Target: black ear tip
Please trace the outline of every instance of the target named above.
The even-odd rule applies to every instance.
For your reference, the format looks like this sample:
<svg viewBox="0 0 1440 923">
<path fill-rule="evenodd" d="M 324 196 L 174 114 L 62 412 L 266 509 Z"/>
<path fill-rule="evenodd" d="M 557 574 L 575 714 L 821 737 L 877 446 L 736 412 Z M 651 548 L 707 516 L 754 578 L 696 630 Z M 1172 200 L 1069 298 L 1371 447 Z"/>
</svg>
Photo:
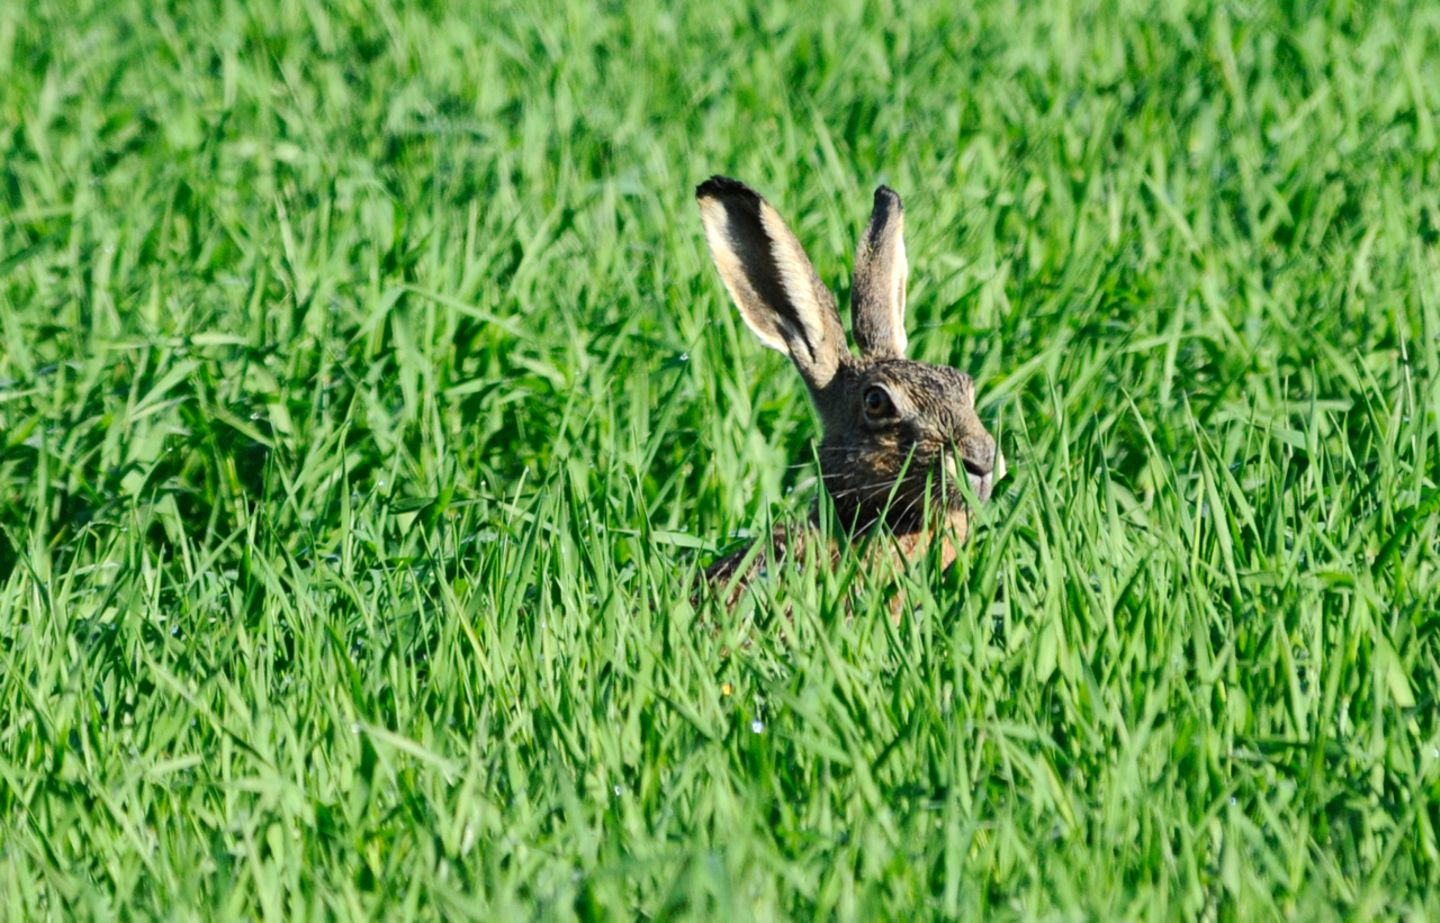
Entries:
<svg viewBox="0 0 1440 923">
<path fill-rule="evenodd" d="M 874 196 L 874 210 L 886 213 L 903 211 L 903 206 L 899 195 L 891 188 L 883 184 L 877 187 Z"/>
<path fill-rule="evenodd" d="M 756 197 L 756 193 L 744 184 L 734 179 L 719 175 L 714 175 L 696 187 L 695 193 L 697 198 L 722 197 L 739 195 L 749 197 Z"/>
</svg>

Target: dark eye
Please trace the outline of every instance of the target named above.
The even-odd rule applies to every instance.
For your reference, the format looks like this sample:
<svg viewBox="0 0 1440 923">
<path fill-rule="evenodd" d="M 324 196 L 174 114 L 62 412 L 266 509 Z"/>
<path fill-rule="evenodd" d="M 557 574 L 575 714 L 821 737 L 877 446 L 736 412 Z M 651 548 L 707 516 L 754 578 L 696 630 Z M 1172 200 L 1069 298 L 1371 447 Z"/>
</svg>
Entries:
<svg viewBox="0 0 1440 923">
<path fill-rule="evenodd" d="M 881 419 L 892 415 L 894 408 L 890 397 L 884 388 L 877 386 L 871 386 L 863 393 L 863 402 L 866 415 L 872 419 Z"/>
</svg>

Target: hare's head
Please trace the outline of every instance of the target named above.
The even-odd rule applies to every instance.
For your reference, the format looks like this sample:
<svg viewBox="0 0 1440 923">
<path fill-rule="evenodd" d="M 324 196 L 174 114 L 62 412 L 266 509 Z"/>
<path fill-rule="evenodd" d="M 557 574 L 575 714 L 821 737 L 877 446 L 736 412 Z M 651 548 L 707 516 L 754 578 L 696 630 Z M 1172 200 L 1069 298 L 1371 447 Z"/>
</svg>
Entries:
<svg viewBox="0 0 1440 923">
<path fill-rule="evenodd" d="M 832 294 L 821 282 L 797 239 L 770 204 L 743 183 L 715 176 L 696 189 L 709 248 L 726 287 L 749 329 L 766 345 L 789 355 L 807 385 L 824 428 L 819 454 L 824 482 L 844 523 L 858 532 L 883 519 L 897 532 L 918 529 L 927 509 L 963 516 L 964 496 L 958 482 L 962 470 L 976 499 L 988 501 L 995 481 L 1004 476 L 1004 461 L 996 442 L 976 416 L 974 380 L 956 369 L 906 359 L 904 323 L 907 267 L 903 239 L 903 209 L 898 195 L 883 186 L 876 191 L 872 216 L 857 249 L 852 290 L 852 317 L 859 358 L 850 352 Z"/>
</svg>

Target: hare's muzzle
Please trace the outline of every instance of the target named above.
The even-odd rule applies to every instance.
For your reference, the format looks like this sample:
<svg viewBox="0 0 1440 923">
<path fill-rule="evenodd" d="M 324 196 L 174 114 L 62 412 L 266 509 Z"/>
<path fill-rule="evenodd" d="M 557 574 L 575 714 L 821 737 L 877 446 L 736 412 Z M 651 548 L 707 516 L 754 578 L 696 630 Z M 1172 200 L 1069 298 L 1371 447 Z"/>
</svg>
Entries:
<svg viewBox="0 0 1440 923">
<path fill-rule="evenodd" d="M 1005 473 L 1004 456 L 994 438 L 987 435 L 982 438 L 973 438 L 962 441 L 956 448 L 971 489 L 981 502 L 988 502 L 992 495 L 995 482 L 1003 478 Z M 958 477 L 956 457 L 953 453 L 946 460 L 947 475 L 952 478 Z"/>
</svg>

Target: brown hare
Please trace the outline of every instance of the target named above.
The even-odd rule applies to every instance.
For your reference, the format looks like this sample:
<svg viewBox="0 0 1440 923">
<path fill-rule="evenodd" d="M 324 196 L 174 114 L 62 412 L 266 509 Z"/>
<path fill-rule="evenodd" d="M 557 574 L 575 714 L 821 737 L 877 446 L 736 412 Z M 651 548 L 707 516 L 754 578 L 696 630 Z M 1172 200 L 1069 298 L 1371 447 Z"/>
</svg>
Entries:
<svg viewBox="0 0 1440 923">
<path fill-rule="evenodd" d="M 949 568 L 968 531 L 966 500 L 958 484 L 962 468 L 974 499 L 985 503 L 1005 471 L 1003 456 L 976 414 L 974 380 L 960 370 L 906 359 L 904 320 L 907 275 L 901 199 L 884 185 L 876 190 L 872 215 L 855 254 L 852 293 L 853 334 L 861 355 L 851 353 L 832 293 L 822 283 L 797 239 L 768 201 L 739 181 L 716 175 L 695 190 L 707 240 L 716 268 L 745 323 L 763 344 L 788 355 L 806 383 L 824 433 L 818 451 L 822 478 L 842 527 L 853 540 L 866 536 L 867 574 L 885 562 L 903 566 L 927 554 L 934 540 L 939 539 L 941 567 Z M 705 578 L 732 605 L 765 564 L 803 555 L 805 541 L 815 530 L 818 500 L 808 528 L 776 529 L 768 548 L 742 550 L 711 565 Z M 842 551 L 833 544 L 824 554 L 833 563 Z"/>
</svg>

